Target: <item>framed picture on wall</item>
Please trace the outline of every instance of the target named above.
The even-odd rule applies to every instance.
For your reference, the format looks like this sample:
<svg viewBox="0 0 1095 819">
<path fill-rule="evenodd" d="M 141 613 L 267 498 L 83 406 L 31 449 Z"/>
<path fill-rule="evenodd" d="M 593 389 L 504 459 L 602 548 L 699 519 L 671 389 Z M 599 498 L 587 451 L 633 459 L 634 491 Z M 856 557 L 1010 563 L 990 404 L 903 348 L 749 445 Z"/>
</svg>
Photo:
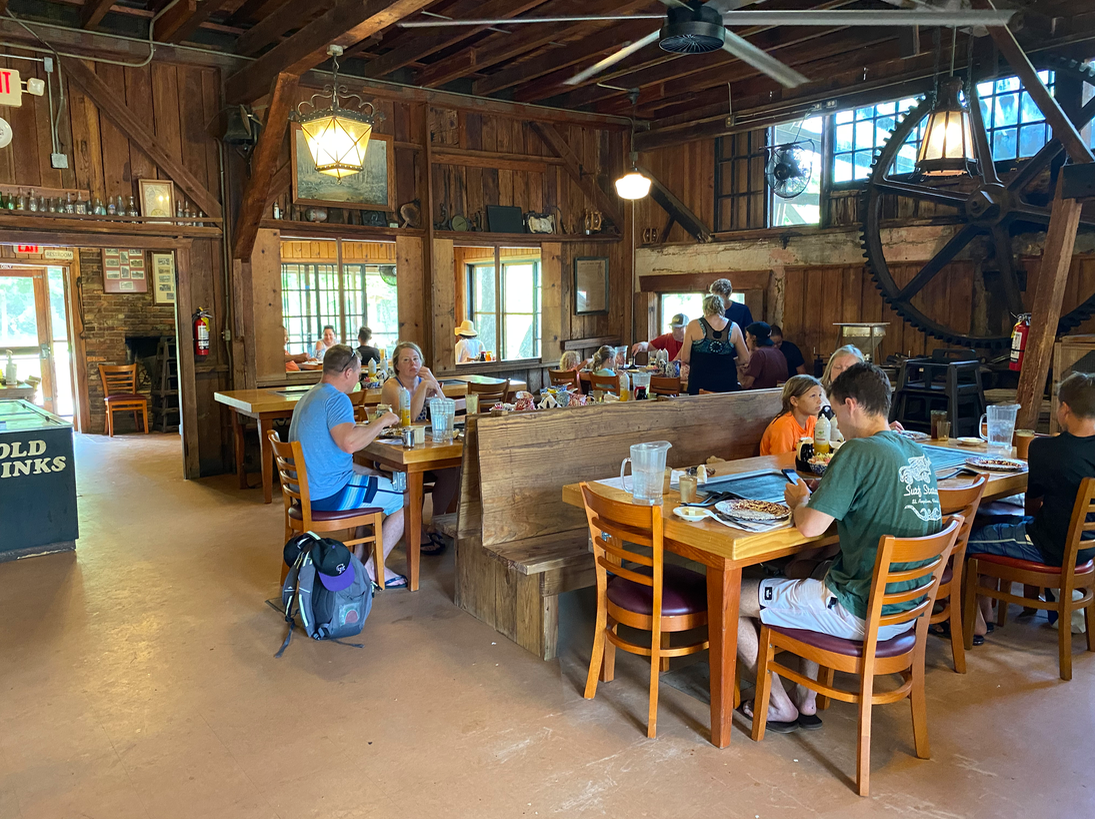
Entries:
<svg viewBox="0 0 1095 819">
<path fill-rule="evenodd" d="M 158 305 L 173 305 L 176 301 L 176 281 L 174 253 L 159 253 L 153 252 L 151 255 L 152 279 L 154 291 L 154 303 Z"/>
<path fill-rule="evenodd" d="M 366 150 L 365 165 L 361 172 L 339 180 L 316 170 L 302 130 L 295 122 L 292 126 L 292 188 L 293 202 L 302 205 L 326 206 L 392 212 L 397 209 L 395 198 L 395 170 L 393 140 L 391 136 L 372 133 Z"/>
<path fill-rule="evenodd" d="M 173 182 L 169 180 L 139 179 L 140 211 L 142 217 L 165 218 L 169 219 L 175 217 L 175 202 Z"/>
<path fill-rule="evenodd" d="M 148 285 L 145 264 L 144 251 L 139 249 L 103 248 L 103 273 L 104 293 L 147 293 Z"/>
<path fill-rule="evenodd" d="M 609 261 L 607 257 L 576 257 L 574 261 L 574 311 L 575 315 L 608 313 L 609 293 Z"/>
</svg>

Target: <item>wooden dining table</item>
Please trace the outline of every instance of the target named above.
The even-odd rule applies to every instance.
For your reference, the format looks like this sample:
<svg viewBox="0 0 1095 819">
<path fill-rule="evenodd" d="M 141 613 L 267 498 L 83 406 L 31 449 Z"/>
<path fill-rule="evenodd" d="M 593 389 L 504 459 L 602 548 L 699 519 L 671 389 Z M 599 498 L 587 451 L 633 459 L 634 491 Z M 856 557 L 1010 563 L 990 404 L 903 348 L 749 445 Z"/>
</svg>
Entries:
<svg viewBox="0 0 1095 819">
<path fill-rule="evenodd" d="M 273 467 L 273 453 L 267 435 L 276 420 L 290 418 L 296 403 L 315 385 L 295 385 L 262 389 L 223 391 L 214 393 L 215 400 L 233 410 L 232 416 L 235 441 L 235 454 L 236 468 L 240 489 L 249 489 L 244 457 L 245 449 L 245 418 L 251 418 L 257 422 L 260 446 L 263 496 L 265 503 L 272 503 Z M 468 383 L 462 379 L 441 379 L 441 385 L 445 396 L 451 398 L 463 398 L 468 392 Z M 363 403 L 369 405 L 380 403 L 381 387 L 367 389 Z M 502 383 L 502 379 L 494 379 L 498 383 Z"/>
<path fill-rule="evenodd" d="M 709 636 L 711 743 L 722 749 L 730 745 L 735 683 L 737 646 L 737 625 L 743 568 L 794 554 L 804 549 L 837 542 L 836 525 L 820 537 L 808 538 L 792 527 L 761 533 L 748 532 L 707 519 L 700 522 L 685 522 L 671 513 L 679 503 L 679 492 L 672 490 L 664 497 L 663 508 L 665 549 L 706 566 Z M 708 475 L 719 476 L 794 467 L 794 453 L 729 461 L 718 461 L 708 465 Z M 1025 492 L 1027 475 L 1024 471 L 1019 473 L 990 472 L 983 502 Z M 619 488 L 595 482 L 608 476 L 590 477 L 592 490 L 614 500 L 630 502 L 631 495 Z M 570 484 L 563 487 L 563 500 L 572 506 L 584 507 L 579 484 Z M 967 476 L 940 481 L 940 486 L 960 485 L 969 481 Z M 950 442 L 930 441 L 930 445 L 959 449 L 953 438 Z M 984 455 L 984 447 L 971 449 L 970 455 Z M 948 474 L 952 469 L 936 469 L 938 475 Z"/>
<path fill-rule="evenodd" d="M 379 464 L 397 472 L 404 472 L 407 477 L 407 490 L 404 495 L 404 540 L 406 547 L 408 570 L 408 587 L 412 592 L 419 589 L 419 572 L 424 491 L 424 480 L 426 472 L 461 467 L 464 445 L 462 438 L 456 438 L 450 443 L 434 443 L 430 437 L 430 430 L 427 426 L 426 441 L 409 449 L 404 448 L 400 440 L 384 438 L 375 440 L 366 447 L 355 454 L 355 461 L 364 465 Z M 435 515 L 443 514 L 446 510 L 434 510 Z"/>
</svg>

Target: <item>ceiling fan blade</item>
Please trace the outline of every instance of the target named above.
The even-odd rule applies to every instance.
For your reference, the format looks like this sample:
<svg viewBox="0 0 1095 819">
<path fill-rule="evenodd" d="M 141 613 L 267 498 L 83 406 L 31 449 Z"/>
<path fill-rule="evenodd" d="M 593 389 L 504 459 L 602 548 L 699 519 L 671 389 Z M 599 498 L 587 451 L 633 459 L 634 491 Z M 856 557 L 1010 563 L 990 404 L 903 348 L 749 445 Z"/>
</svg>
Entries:
<svg viewBox="0 0 1095 819">
<path fill-rule="evenodd" d="M 638 14 L 636 15 L 589 15 L 548 17 L 491 19 L 429 20 L 400 21 L 397 26 L 403 28 L 455 27 L 476 27 L 521 24 L 593 22 L 614 22 L 638 20 L 665 21 L 665 14 Z"/>
<path fill-rule="evenodd" d="M 676 7 L 680 7 L 689 8 L 688 4 L 680 0 L 659 0 L 666 6 L 672 8 Z"/>
<path fill-rule="evenodd" d="M 633 42 L 564 81 L 564 84 L 572 86 L 577 85 L 617 63 L 646 46 L 657 41 L 660 34 L 660 28 L 640 39 Z"/>
<path fill-rule="evenodd" d="M 728 11 L 723 13 L 723 21 L 726 25 L 745 26 L 763 25 L 768 26 L 788 25 L 801 26 L 943 26 L 947 27 L 972 26 L 1001 27 L 1006 25 L 1014 13 L 1014 10 L 981 11 L 975 10 L 950 11 L 944 10 L 892 10 L 828 10 L 812 11 L 785 10 L 751 11 Z"/>
<path fill-rule="evenodd" d="M 808 78 L 771 56 L 767 53 L 733 32 L 725 31 L 723 49 L 739 59 L 771 77 L 785 87 L 792 88 L 809 82 Z"/>
</svg>

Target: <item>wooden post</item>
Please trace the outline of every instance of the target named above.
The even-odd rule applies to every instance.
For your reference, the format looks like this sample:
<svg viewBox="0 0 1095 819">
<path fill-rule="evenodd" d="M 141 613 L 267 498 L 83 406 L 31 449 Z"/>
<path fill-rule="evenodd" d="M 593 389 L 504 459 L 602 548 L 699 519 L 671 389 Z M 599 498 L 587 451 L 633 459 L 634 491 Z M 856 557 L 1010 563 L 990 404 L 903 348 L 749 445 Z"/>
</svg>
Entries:
<svg viewBox="0 0 1095 819">
<path fill-rule="evenodd" d="M 432 293 L 434 276 L 438 273 L 434 269 L 434 252 L 435 230 L 434 226 L 435 196 L 433 181 L 432 132 L 430 118 L 430 106 L 428 102 L 422 104 L 422 152 L 420 156 L 422 163 L 421 191 L 423 195 L 421 212 L 425 218 L 426 241 L 422 261 L 422 291 L 426 294 Z M 427 321 L 424 327 L 425 335 L 421 340 L 427 361 L 432 367 L 437 361 L 437 349 L 433 321 Z M 436 305 L 440 309 L 448 309 L 449 305 Z M 450 263 L 450 276 L 453 271 Z"/>
<path fill-rule="evenodd" d="M 1031 429 L 1036 427 L 1050 365 L 1081 213 L 1080 200 L 1062 198 L 1062 182 L 1059 177 L 1032 306 L 1031 322 L 1016 399 L 1020 405 L 1016 427 Z"/>
</svg>

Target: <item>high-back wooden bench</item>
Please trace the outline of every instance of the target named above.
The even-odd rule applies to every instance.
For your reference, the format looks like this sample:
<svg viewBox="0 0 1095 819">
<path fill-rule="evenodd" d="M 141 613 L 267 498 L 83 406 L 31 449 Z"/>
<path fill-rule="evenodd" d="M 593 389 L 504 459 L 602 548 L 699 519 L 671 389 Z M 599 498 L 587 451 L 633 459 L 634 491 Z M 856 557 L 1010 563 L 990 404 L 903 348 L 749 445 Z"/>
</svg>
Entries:
<svg viewBox="0 0 1095 819">
<path fill-rule="evenodd" d="M 559 593 L 594 585 L 594 566 L 583 512 L 562 502 L 563 485 L 618 475 L 622 459 L 628 457 L 631 444 L 662 439 L 673 443 L 666 463 L 676 467 L 699 464 L 712 456 L 729 459 L 757 456 L 762 432 L 780 409 L 780 389 L 680 397 L 665 401 L 624 402 L 528 413 L 469 416 L 467 420 L 460 503 L 457 517 L 456 604 L 545 660 L 557 655 Z"/>
</svg>

